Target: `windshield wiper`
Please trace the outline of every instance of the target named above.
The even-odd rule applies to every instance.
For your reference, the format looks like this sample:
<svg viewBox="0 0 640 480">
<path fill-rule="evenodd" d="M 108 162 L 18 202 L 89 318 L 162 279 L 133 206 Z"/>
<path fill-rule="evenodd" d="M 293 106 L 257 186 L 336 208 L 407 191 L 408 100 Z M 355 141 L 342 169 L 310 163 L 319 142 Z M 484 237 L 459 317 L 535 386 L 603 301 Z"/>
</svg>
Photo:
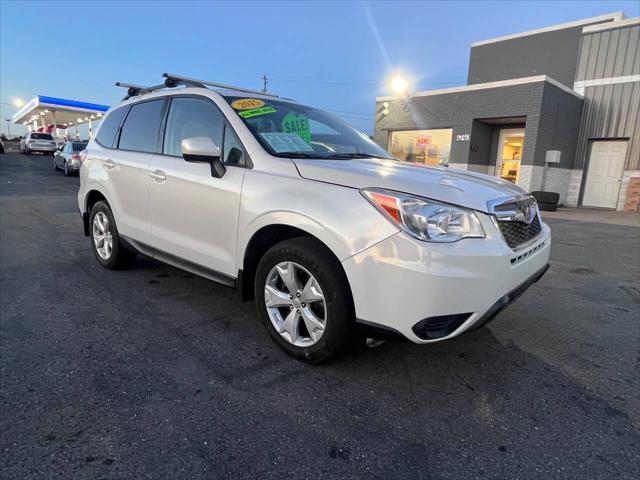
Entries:
<svg viewBox="0 0 640 480">
<path fill-rule="evenodd" d="M 322 158 L 336 158 L 340 159 L 359 158 L 372 158 L 390 160 L 394 160 L 393 158 L 385 157 L 377 155 L 372 154 L 360 153 L 341 153 L 337 154 L 332 154 Z"/>
<path fill-rule="evenodd" d="M 278 157 L 279 156 L 295 157 L 304 158 L 311 158 L 313 159 L 324 158 L 324 156 L 318 154 L 314 154 L 302 152 L 290 151 L 285 151 L 283 152 L 277 152 Z"/>
</svg>

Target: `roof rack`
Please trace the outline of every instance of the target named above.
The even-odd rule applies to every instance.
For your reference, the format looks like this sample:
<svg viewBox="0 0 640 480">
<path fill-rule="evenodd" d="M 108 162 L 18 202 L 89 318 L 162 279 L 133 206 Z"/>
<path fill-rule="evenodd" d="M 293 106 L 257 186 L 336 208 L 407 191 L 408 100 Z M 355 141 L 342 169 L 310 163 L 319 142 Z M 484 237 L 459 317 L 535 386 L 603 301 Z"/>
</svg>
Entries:
<svg viewBox="0 0 640 480">
<path fill-rule="evenodd" d="M 278 95 L 240 87 L 238 87 L 226 84 L 201 80 L 174 74 L 164 73 L 162 75 L 165 79 L 165 85 L 168 87 L 173 87 L 182 84 L 198 84 L 202 86 L 209 86 L 246 93 L 250 93 L 274 97 L 278 98 Z"/>
<path fill-rule="evenodd" d="M 128 88 L 127 95 L 123 100 L 136 96 L 165 88 L 173 88 L 179 86 L 204 87 L 208 86 L 241 92 L 263 95 L 277 98 L 280 96 L 277 95 L 225 84 L 195 79 L 175 74 L 163 73 L 162 75 L 165 79 L 163 84 L 150 87 L 145 87 L 137 85 L 120 82 L 116 82 L 116 86 Z"/>
</svg>

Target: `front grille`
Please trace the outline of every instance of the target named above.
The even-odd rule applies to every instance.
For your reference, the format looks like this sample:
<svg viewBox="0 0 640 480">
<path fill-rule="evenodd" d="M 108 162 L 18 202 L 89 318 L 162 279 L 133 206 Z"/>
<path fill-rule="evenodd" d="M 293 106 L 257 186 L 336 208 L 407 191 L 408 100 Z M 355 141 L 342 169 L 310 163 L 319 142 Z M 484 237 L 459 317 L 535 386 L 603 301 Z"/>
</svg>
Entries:
<svg viewBox="0 0 640 480">
<path fill-rule="evenodd" d="M 510 248 L 515 249 L 533 239 L 539 235 L 541 231 L 541 226 L 537 212 L 530 224 L 519 221 L 499 221 L 498 224 L 501 232 L 506 242 Z"/>
</svg>

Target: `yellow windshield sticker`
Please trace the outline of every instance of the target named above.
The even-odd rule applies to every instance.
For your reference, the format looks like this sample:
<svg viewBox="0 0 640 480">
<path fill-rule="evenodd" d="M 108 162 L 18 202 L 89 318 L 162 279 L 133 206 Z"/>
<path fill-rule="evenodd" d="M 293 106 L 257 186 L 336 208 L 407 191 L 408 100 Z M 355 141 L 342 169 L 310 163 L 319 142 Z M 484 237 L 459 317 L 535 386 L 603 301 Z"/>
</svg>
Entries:
<svg viewBox="0 0 640 480">
<path fill-rule="evenodd" d="M 236 100 L 231 103 L 232 108 L 237 110 L 241 110 L 256 109 L 264 106 L 265 104 L 264 100 L 248 98 L 243 98 L 245 99 L 240 99 Z"/>
<path fill-rule="evenodd" d="M 244 110 L 237 113 L 244 118 L 251 118 L 257 116 L 276 112 L 275 108 L 268 106 L 267 107 L 251 109 L 252 110 Z"/>
</svg>

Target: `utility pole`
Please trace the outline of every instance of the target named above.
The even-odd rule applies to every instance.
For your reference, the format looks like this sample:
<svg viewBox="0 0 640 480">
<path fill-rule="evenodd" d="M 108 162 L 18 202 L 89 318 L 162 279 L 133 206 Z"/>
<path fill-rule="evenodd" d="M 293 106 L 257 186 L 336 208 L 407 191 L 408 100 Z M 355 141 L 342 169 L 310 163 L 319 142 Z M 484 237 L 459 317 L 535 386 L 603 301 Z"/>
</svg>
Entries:
<svg viewBox="0 0 640 480">
<path fill-rule="evenodd" d="M 7 118 L 8 119 L 5 119 L 7 123 L 7 126 L 8 134 L 7 138 L 9 138 L 11 137 L 10 128 L 10 123 L 11 119 Z"/>
<path fill-rule="evenodd" d="M 266 73 L 262 76 L 263 84 L 262 92 L 265 93 L 267 92 L 267 88 L 268 80 L 266 74 Z"/>
</svg>

